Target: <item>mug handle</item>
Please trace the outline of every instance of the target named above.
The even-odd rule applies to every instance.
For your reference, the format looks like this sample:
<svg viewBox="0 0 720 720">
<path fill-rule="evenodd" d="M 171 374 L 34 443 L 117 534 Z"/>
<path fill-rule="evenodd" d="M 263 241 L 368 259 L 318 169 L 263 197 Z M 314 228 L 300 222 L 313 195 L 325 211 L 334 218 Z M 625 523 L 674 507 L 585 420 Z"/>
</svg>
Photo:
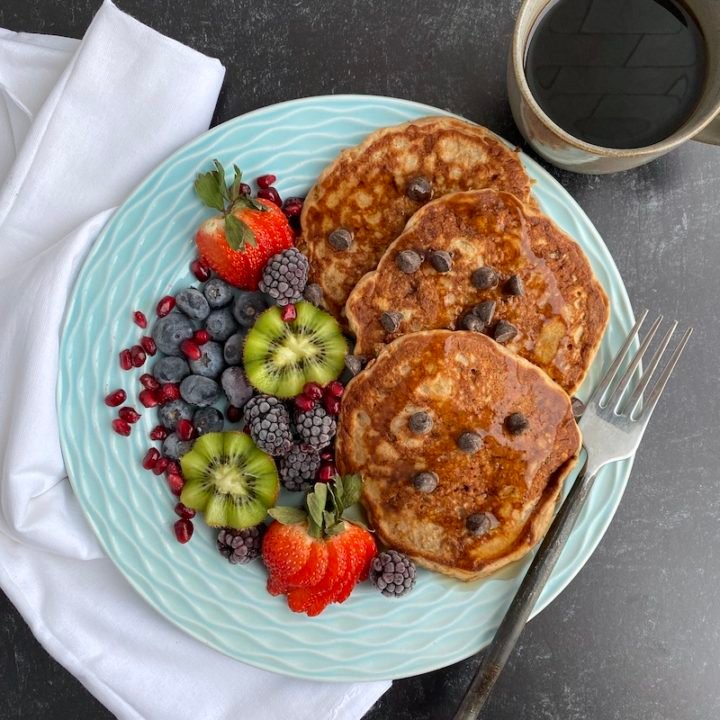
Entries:
<svg viewBox="0 0 720 720">
<path fill-rule="evenodd" d="M 718 114 L 705 128 L 692 138 L 695 140 L 709 144 L 720 145 L 720 114 Z"/>
</svg>

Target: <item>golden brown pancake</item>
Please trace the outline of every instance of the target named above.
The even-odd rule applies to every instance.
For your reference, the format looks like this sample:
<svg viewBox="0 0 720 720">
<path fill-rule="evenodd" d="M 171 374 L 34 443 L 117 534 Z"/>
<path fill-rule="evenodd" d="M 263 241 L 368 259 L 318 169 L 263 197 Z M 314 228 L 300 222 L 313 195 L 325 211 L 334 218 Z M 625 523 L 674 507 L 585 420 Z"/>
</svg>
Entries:
<svg viewBox="0 0 720 720">
<path fill-rule="evenodd" d="M 541 368 L 570 394 L 579 387 L 598 348 L 608 320 L 608 300 L 580 247 L 541 212 L 530 208 L 508 193 L 482 190 L 447 195 L 426 205 L 411 218 L 402 234 L 390 246 L 374 271 L 363 277 L 348 298 L 346 311 L 351 331 L 356 335 L 355 354 L 372 357 L 397 336 L 422 330 L 462 327 L 463 318 L 482 301 L 496 301 L 495 315 L 484 331 L 492 335 L 500 319 L 517 327 L 518 334 L 505 346 Z M 481 290 L 473 284 L 473 271 L 484 266 L 495 269 L 501 278 L 496 288 Z M 411 249 L 426 258 L 418 270 L 410 275 L 397 266 L 397 255 Z M 450 272 L 439 273 L 430 262 L 431 251 L 444 250 L 453 256 Z M 402 314 L 397 332 L 388 332 L 381 319 L 384 312 L 398 312 Z M 522 295 L 510 295 L 507 280 L 516 274 L 524 287 Z"/>
<path fill-rule="evenodd" d="M 364 274 L 374 268 L 387 247 L 402 231 L 407 221 L 424 203 L 410 198 L 406 193 L 411 179 L 421 176 L 430 181 L 435 199 L 449 192 L 488 187 L 509 191 L 525 201 L 531 202 L 531 183 L 517 154 L 485 128 L 458 119 L 443 117 L 429 117 L 374 131 L 360 145 L 345 150 L 322 173 L 306 198 L 301 218 L 302 235 L 297 245 L 310 259 L 310 281 L 322 286 L 326 308 L 343 323 L 342 310 L 350 291 Z M 330 233 L 338 228 L 345 228 L 353 234 L 353 242 L 348 250 L 337 250 L 328 241 Z"/>
<path fill-rule="evenodd" d="M 578 458 L 581 441 L 568 396 L 540 370 L 483 335 L 469 332 L 436 330 L 406 335 L 387 346 L 373 363 L 349 383 L 342 403 L 336 448 L 339 472 L 363 474 L 363 504 L 377 533 L 387 546 L 407 553 L 422 565 L 463 580 L 477 579 L 524 555 L 545 534 L 564 480 Z M 433 426 L 427 434 L 416 434 L 409 427 L 409 417 L 418 411 L 429 414 Z M 437 473 L 437 486 L 433 492 L 417 491 L 412 478 L 424 471 Z M 473 455 L 459 450 L 458 439 L 466 431 L 479 435 L 480 447 Z M 520 412 L 527 419 L 527 428 L 518 435 L 507 430 L 507 417 Z M 477 535 L 468 529 L 468 518 L 481 521 Z"/>
</svg>

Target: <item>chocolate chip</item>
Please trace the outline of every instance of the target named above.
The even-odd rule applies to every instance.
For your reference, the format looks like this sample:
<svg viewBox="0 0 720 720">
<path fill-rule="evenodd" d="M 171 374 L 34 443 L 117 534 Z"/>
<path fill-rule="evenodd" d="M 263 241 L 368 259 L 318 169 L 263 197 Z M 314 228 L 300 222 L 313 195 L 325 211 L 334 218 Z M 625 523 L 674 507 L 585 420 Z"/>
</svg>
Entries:
<svg viewBox="0 0 720 720">
<path fill-rule="evenodd" d="M 439 480 L 438 476 L 436 473 L 428 471 L 423 471 L 414 476 L 412 481 L 416 490 L 423 493 L 432 493 L 437 487 Z"/>
<path fill-rule="evenodd" d="M 407 196 L 412 200 L 423 203 L 429 201 L 432 197 L 433 192 L 432 185 L 428 179 L 422 176 L 418 176 L 411 179 L 408 183 L 406 191 Z"/>
<path fill-rule="evenodd" d="M 341 227 L 334 230 L 329 234 L 328 239 L 329 244 L 337 251 L 345 251 L 349 249 L 353 240 L 353 233 L 346 229 Z"/>
<path fill-rule="evenodd" d="M 524 285 L 521 278 L 517 275 L 512 275 L 507 280 L 504 285 L 503 289 L 506 294 L 514 296 L 520 296 L 524 295 Z"/>
<path fill-rule="evenodd" d="M 494 340 L 500 343 L 504 343 L 508 342 L 516 337 L 518 333 L 517 328 L 512 324 L 504 320 L 500 320 L 495 327 L 493 335 Z"/>
<path fill-rule="evenodd" d="M 415 413 L 409 417 L 408 424 L 411 431 L 416 434 L 426 434 L 433 428 L 433 421 L 430 415 L 425 412 L 421 411 Z"/>
<path fill-rule="evenodd" d="M 345 360 L 345 365 L 349 372 L 354 376 L 358 374 L 362 370 L 366 363 L 366 359 L 361 356 L 351 355 L 346 355 Z"/>
<path fill-rule="evenodd" d="M 526 431 L 529 425 L 527 418 L 521 412 L 514 412 L 506 417 L 504 423 L 506 430 L 512 435 L 519 435 Z"/>
<path fill-rule="evenodd" d="M 457 444 L 460 450 L 468 454 L 473 454 L 480 450 L 482 446 L 482 438 L 477 433 L 471 432 L 464 432 L 457 438 Z"/>
<path fill-rule="evenodd" d="M 466 527 L 471 534 L 477 537 L 483 536 L 495 528 L 499 526 L 499 522 L 493 513 L 489 512 L 481 512 L 472 514 L 466 518 Z"/>
<path fill-rule="evenodd" d="M 433 250 L 429 256 L 429 260 L 433 268 L 440 273 L 446 273 L 450 271 L 452 267 L 452 257 L 449 252 L 441 250 Z"/>
<path fill-rule="evenodd" d="M 474 287 L 481 290 L 485 290 L 495 288 L 499 282 L 499 277 L 497 272 L 493 269 L 487 266 L 482 267 L 474 270 L 471 276 L 471 281 Z"/>
<path fill-rule="evenodd" d="M 484 324 L 477 316 L 472 313 L 468 313 L 462 318 L 461 325 L 462 329 L 473 332 L 482 333 L 485 328 Z"/>
<path fill-rule="evenodd" d="M 304 288 L 303 295 L 304 299 L 314 305 L 319 306 L 322 304 L 323 298 L 323 292 L 321 286 L 314 283 L 310 283 Z"/>
<path fill-rule="evenodd" d="M 578 421 L 585 411 L 586 407 L 585 403 L 578 398 L 574 396 L 571 399 L 571 406 L 574 418 Z"/>
<path fill-rule="evenodd" d="M 415 273 L 420 267 L 424 259 L 416 252 L 412 250 L 404 250 L 395 255 L 395 265 L 403 272 L 409 274 Z"/>
<path fill-rule="evenodd" d="M 480 319 L 486 325 L 491 323 L 496 309 L 496 301 L 492 300 L 488 300 L 480 303 L 472 309 L 472 313 Z"/>
<path fill-rule="evenodd" d="M 381 313 L 380 322 L 383 328 L 389 333 L 393 333 L 397 331 L 403 318 L 401 313 L 394 311 L 389 311 Z"/>
</svg>

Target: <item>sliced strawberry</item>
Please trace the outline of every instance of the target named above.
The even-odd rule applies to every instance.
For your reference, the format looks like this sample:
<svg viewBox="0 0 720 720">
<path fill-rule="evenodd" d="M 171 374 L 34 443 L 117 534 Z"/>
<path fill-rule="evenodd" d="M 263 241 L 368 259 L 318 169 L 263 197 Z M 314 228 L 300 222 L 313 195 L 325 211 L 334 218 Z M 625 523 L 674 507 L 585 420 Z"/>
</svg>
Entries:
<svg viewBox="0 0 720 720">
<path fill-rule="evenodd" d="M 277 583 L 281 584 L 301 570 L 307 561 L 314 541 L 308 534 L 304 524 L 286 525 L 274 521 L 269 527 L 263 540 L 262 551 L 262 557 L 270 575 Z"/>
<path fill-rule="evenodd" d="M 332 602 L 337 585 L 342 579 L 346 571 L 347 564 L 344 547 L 333 539 L 326 543 L 328 564 L 326 572 L 322 579 L 313 587 L 292 589 L 288 594 L 288 606 L 295 612 L 304 612 L 311 616 L 317 615 Z"/>
<path fill-rule="evenodd" d="M 327 543 L 323 540 L 315 540 L 312 545 L 310 553 L 307 561 L 300 571 L 287 579 L 285 583 L 288 588 L 303 587 L 312 587 L 318 584 L 325 576 L 328 566 L 328 550 Z"/>
<path fill-rule="evenodd" d="M 360 582 L 365 581 L 368 577 L 372 561 L 377 554 L 378 550 L 374 536 L 368 531 L 363 531 L 363 535 L 366 554 L 364 563 L 361 570 L 359 578 Z"/>
<path fill-rule="evenodd" d="M 342 535 L 338 536 L 338 540 L 342 543 L 346 556 L 348 564 L 345 574 L 341 583 L 335 590 L 334 595 L 334 601 L 338 603 L 344 602 L 350 595 L 357 582 L 366 562 L 366 556 L 367 550 L 364 540 L 357 531 L 364 532 L 356 526 L 350 525 Z"/>
</svg>

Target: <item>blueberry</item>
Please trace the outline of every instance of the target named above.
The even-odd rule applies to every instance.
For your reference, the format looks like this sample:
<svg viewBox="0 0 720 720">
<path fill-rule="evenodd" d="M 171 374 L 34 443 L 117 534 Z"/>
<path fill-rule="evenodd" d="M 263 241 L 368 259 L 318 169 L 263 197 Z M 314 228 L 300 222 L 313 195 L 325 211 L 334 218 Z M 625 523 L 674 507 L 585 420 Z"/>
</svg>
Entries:
<svg viewBox="0 0 720 720">
<path fill-rule="evenodd" d="M 211 308 L 220 308 L 230 303 L 233 297 L 231 287 L 219 278 L 211 278 L 205 285 L 203 291 L 208 303 Z"/>
<path fill-rule="evenodd" d="M 182 356 L 182 352 L 179 347 L 182 341 L 192 337 L 194 330 L 190 320 L 183 314 L 179 312 L 172 312 L 164 317 L 159 319 L 155 324 L 152 332 L 152 336 L 156 343 L 158 349 L 166 355 L 171 355 Z"/>
<path fill-rule="evenodd" d="M 190 368 L 194 374 L 201 375 L 206 377 L 217 378 L 224 368 L 223 349 L 219 343 L 210 341 L 200 346 L 201 356 L 198 360 L 190 360 L 189 363 Z"/>
<path fill-rule="evenodd" d="M 236 407 L 241 407 L 253 396 L 253 389 L 248 383 L 241 368 L 237 367 L 229 367 L 222 373 L 221 383 L 230 404 Z"/>
<path fill-rule="evenodd" d="M 239 332 L 227 339 L 224 346 L 224 359 L 227 364 L 233 366 L 242 364 L 244 342 L 245 342 L 245 333 Z"/>
<path fill-rule="evenodd" d="M 161 406 L 158 411 L 161 424 L 165 427 L 171 430 L 175 429 L 179 420 L 184 419 L 191 420 L 193 413 L 193 409 L 184 400 L 178 399 L 169 402 Z"/>
<path fill-rule="evenodd" d="M 427 494 L 434 492 L 438 485 L 439 479 L 436 473 L 429 471 L 425 471 L 416 474 L 412 480 L 414 486 L 417 491 Z"/>
<path fill-rule="evenodd" d="M 181 456 L 185 454 L 191 450 L 193 444 L 192 441 L 182 441 L 176 433 L 170 433 L 163 442 L 162 449 L 162 455 L 173 460 L 179 460 Z"/>
<path fill-rule="evenodd" d="M 471 534 L 477 537 L 482 536 L 499 526 L 499 522 L 495 515 L 491 512 L 481 512 L 472 514 L 466 518 L 466 527 Z"/>
<path fill-rule="evenodd" d="M 218 399 L 219 395 L 219 387 L 217 382 L 213 379 L 198 375 L 190 375 L 182 381 L 180 388 L 180 392 L 183 399 L 187 402 L 202 407 L 210 405 Z"/>
<path fill-rule="evenodd" d="M 223 415 L 219 410 L 211 406 L 198 409 L 193 416 L 193 424 L 199 436 L 211 432 L 221 432 L 224 424 L 223 419 Z"/>
<path fill-rule="evenodd" d="M 256 320 L 258 315 L 262 313 L 269 305 L 268 301 L 262 293 L 258 292 L 243 292 L 236 298 L 233 309 L 233 315 L 241 327 L 248 328 L 252 327 Z"/>
<path fill-rule="evenodd" d="M 432 429 L 433 425 L 433 421 L 431 417 L 427 412 L 420 411 L 413 414 L 409 417 L 408 424 L 411 431 L 415 434 L 428 434 Z"/>
<path fill-rule="evenodd" d="M 187 362 L 184 358 L 173 356 L 167 356 L 160 359 L 154 364 L 153 373 L 157 380 L 162 383 L 178 383 L 185 377 L 191 373 Z"/>
<path fill-rule="evenodd" d="M 198 320 L 203 320 L 208 316 L 210 309 L 208 302 L 203 294 L 198 290 L 194 288 L 188 288 L 176 294 L 176 306 L 189 317 Z"/>
<path fill-rule="evenodd" d="M 238 330 L 237 325 L 229 308 L 214 309 L 208 316 L 205 322 L 205 326 L 212 339 L 218 341 L 223 342 L 226 340 Z"/>
</svg>

